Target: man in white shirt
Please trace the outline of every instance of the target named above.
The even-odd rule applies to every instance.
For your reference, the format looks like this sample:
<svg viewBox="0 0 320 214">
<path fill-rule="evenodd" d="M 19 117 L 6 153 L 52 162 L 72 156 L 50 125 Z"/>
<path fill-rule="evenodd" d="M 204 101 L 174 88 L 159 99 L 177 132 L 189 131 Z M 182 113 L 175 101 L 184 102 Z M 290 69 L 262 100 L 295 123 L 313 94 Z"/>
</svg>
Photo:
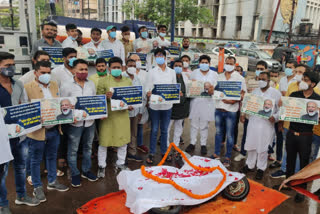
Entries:
<svg viewBox="0 0 320 214">
<path fill-rule="evenodd" d="M 79 147 L 80 141 L 83 142 L 82 172 L 81 177 L 87 179 L 92 182 L 97 180 L 97 178 L 91 171 L 91 160 L 92 146 L 94 135 L 95 127 L 94 120 L 88 120 L 84 121 L 79 121 L 73 124 L 67 125 L 66 130 L 66 134 L 68 138 L 68 164 L 70 168 L 72 177 L 71 184 L 73 187 L 77 187 L 81 186 L 80 170 L 77 167 L 77 155 Z M 81 59 L 74 60 L 73 66 L 75 73 L 74 78 L 70 81 L 66 81 L 62 84 L 60 92 L 62 97 L 92 96 L 96 95 L 96 88 L 93 82 L 87 79 L 88 73 L 88 65 L 86 61 Z"/>
<path fill-rule="evenodd" d="M 74 72 L 72 68 L 73 67 L 72 64 L 74 60 L 76 60 L 77 55 L 77 51 L 73 48 L 64 48 L 62 52 L 64 62 L 65 63 L 57 67 L 52 70 L 52 80 L 57 82 L 59 87 L 62 85 L 62 82 L 66 81 L 74 79 L 73 78 Z"/>
<path fill-rule="evenodd" d="M 289 61 L 286 63 L 285 74 L 286 76 L 281 78 L 279 84 L 279 89 L 283 97 L 284 96 L 285 96 L 287 89 L 288 91 L 288 86 L 292 83 L 296 81 L 295 77 L 296 73 L 297 62 L 295 61 Z"/>
<path fill-rule="evenodd" d="M 194 151 L 197 139 L 198 131 L 200 130 L 201 155 L 207 155 L 207 142 L 209 122 L 214 120 L 215 106 L 214 101 L 210 96 L 207 98 L 195 98 L 191 100 L 190 109 L 189 119 L 191 120 L 190 129 L 190 145 L 186 148 L 186 152 L 190 153 Z M 208 55 L 201 55 L 199 63 L 200 68 L 193 71 L 190 77 L 191 80 L 196 81 L 200 81 L 210 85 L 210 88 L 207 93 L 212 96 L 213 90 L 217 82 L 218 74 L 210 69 L 210 65 L 211 59 Z"/>
<path fill-rule="evenodd" d="M 125 51 L 122 42 L 116 39 L 116 30 L 117 30 L 116 26 L 111 25 L 109 26 L 108 26 L 106 30 L 107 30 L 108 38 L 102 41 L 101 44 L 102 48 L 105 50 L 112 49 L 114 56 L 121 58 L 123 62 L 123 65 L 125 65 Z"/>
<path fill-rule="evenodd" d="M 40 50 L 38 51 L 36 51 L 32 59 L 32 63 L 35 65 L 37 62 L 42 61 L 50 61 L 50 57 L 48 53 L 44 51 Z M 20 81 L 24 84 L 26 84 L 34 80 L 35 78 L 34 70 L 30 70 L 32 71 L 29 71 L 19 78 Z"/>
<path fill-rule="evenodd" d="M 65 48 L 69 47 L 72 48 L 77 48 L 78 46 L 78 42 L 76 41 L 78 37 L 78 35 L 77 26 L 74 24 L 67 24 L 65 27 L 68 36 L 62 43 L 62 47 Z"/>
<path fill-rule="evenodd" d="M 240 100 L 226 100 L 217 100 L 216 104 L 215 121 L 216 130 L 215 141 L 215 151 L 212 157 L 216 159 L 220 158 L 221 144 L 225 133 L 224 130 L 226 130 L 227 140 L 227 150 L 223 164 L 227 167 L 229 167 L 231 162 L 231 154 L 234 144 L 234 135 L 235 121 L 237 117 L 237 112 L 239 108 Z M 246 85 L 245 80 L 239 73 L 235 71 L 235 67 L 236 61 L 235 57 L 230 56 L 226 58 L 224 68 L 225 72 L 218 75 L 218 81 L 237 81 L 241 82 L 241 94 L 243 98 L 246 89 Z"/>
<path fill-rule="evenodd" d="M 184 56 L 181 56 L 181 60 L 183 63 L 183 71 L 189 79 L 190 79 L 190 78 L 192 71 L 190 68 L 190 64 L 191 60 L 190 56 L 186 55 L 182 55 Z"/>
<path fill-rule="evenodd" d="M 89 52 L 91 48 L 92 49 L 95 51 L 102 50 L 103 50 L 101 43 L 102 42 L 101 38 L 102 32 L 99 28 L 92 28 L 91 31 L 91 35 L 90 33 L 91 39 L 92 40 L 83 46 L 83 47 L 87 49 L 88 49 Z"/>
<path fill-rule="evenodd" d="M 171 42 L 166 39 L 165 38 L 166 34 L 167 36 L 167 26 L 165 25 L 158 25 L 157 28 L 158 33 L 158 37 L 157 37 L 153 40 L 158 42 L 158 47 L 162 48 L 172 46 L 170 45 L 178 47 L 178 43 L 176 42 Z"/>
</svg>

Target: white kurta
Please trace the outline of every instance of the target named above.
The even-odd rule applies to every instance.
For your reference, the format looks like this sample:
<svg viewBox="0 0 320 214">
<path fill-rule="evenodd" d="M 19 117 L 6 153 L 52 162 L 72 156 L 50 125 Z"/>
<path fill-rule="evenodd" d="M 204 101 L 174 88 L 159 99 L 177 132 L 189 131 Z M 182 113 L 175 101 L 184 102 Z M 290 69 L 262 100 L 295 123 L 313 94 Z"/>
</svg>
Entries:
<svg viewBox="0 0 320 214">
<path fill-rule="evenodd" d="M 215 109 L 215 102 L 213 99 L 207 98 L 195 98 L 191 100 L 190 106 L 190 110 L 189 119 L 199 119 L 203 121 L 214 121 Z M 208 82 L 214 86 L 216 86 L 218 77 L 218 75 L 215 71 L 209 70 L 207 74 L 203 75 L 200 70 L 201 69 L 195 69 L 191 74 L 190 79 L 199 81 Z"/>
<path fill-rule="evenodd" d="M 117 40 L 116 40 L 112 42 L 110 40 L 106 39 L 101 42 L 101 47 L 105 50 L 112 49 L 114 56 L 119 57 L 122 59 L 123 63 L 124 66 L 125 64 L 125 50 L 123 45 L 121 41 Z"/>
<path fill-rule="evenodd" d="M 275 132 L 274 124 L 269 121 L 269 120 L 261 118 L 261 117 L 249 115 L 249 121 L 247 129 L 247 135 L 245 145 L 245 150 L 249 151 L 251 150 L 255 150 L 259 153 L 266 152 L 268 149 L 268 147 L 272 142 L 274 138 Z M 279 116 L 279 109 L 278 104 L 281 97 L 281 93 L 276 89 L 270 87 L 263 93 L 260 88 L 253 90 L 252 94 L 253 94 L 273 99 L 276 101 L 274 110 L 272 115 L 278 122 Z"/>
</svg>

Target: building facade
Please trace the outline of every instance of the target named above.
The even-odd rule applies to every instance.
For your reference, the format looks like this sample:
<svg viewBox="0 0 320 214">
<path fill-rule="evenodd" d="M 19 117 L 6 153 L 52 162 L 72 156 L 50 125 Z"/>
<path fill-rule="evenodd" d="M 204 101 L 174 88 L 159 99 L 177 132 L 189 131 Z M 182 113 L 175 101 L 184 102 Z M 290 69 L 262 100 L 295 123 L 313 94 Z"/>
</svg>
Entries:
<svg viewBox="0 0 320 214">
<path fill-rule="evenodd" d="M 64 16 L 68 17 L 77 18 L 89 19 L 94 20 L 98 20 L 98 6 L 99 0 L 64 0 L 63 3 Z"/>
<path fill-rule="evenodd" d="M 305 17 L 307 20 L 308 18 L 310 22 L 313 23 L 313 28 L 314 30 L 318 30 L 319 29 L 320 21 L 320 0 L 307 0 L 306 10 Z"/>
</svg>

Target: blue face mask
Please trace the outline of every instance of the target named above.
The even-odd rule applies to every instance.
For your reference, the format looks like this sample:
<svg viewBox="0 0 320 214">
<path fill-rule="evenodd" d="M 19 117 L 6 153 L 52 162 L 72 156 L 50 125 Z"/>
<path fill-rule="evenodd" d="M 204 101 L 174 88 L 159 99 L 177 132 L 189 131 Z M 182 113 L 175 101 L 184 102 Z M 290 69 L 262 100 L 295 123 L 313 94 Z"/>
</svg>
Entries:
<svg viewBox="0 0 320 214">
<path fill-rule="evenodd" d="M 73 57 L 74 58 L 70 58 L 68 61 L 68 65 L 71 67 L 73 67 L 73 64 L 76 59 L 77 61 L 77 58 Z"/>
<path fill-rule="evenodd" d="M 71 36 L 68 37 L 73 41 L 74 41 L 78 38 L 77 37 L 75 38 Z"/>
<path fill-rule="evenodd" d="M 177 74 L 181 74 L 182 72 L 182 67 L 175 67 L 174 69 L 176 73 Z"/>
<path fill-rule="evenodd" d="M 141 32 L 141 37 L 143 38 L 147 38 L 148 36 L 148 32 L 144 31 L 146 32 Z"/>
<path fill-rule="evenodd" d="M 162 57 L 156 57 L 156 63 L 160 65 L 163 65 L 165 63 L 165 59 Z"/>
<path fill-rule="evenodd" d="M 165 37 L 166 35 L 166 33 L 159 32 L 161 33 L 158 34 L 162 37 Z"/>
<path fill-rule="evenodd" d="M 116 32 L 115 31 L 111 31 L 113 32 L 109 32 L 111 33 L 109 34 L 111 38 L 114 38 L 112 39 L 116 38 Z"/>
<path fill-rule="evenodd" d="M 209 69 L 209 64 L 201 63 L 200 65 L 199 63 L 200 70 L 203 71 L 208 71 Z"/>
<path fill-rule="evenodd" d="M 286 68 L 285 71 L 285 75 L 288 76 L 292 76 L 293 74 L 293 70 L 290 68 Z"/>
<path fill-rule="evenodd" d="M 256 70 L 255 73 L 256 76 L 259 76 L 262 71 L 258 70 Z"/>
<path fill-rule="evenodd" d="M 120 69 L 112 69 L 111 71 L 111 75 L 115 77 L 119 77 L 122 73 L 122 70 Z"/>
<path fill-rule="evenodd" d="M 38 79 L 39 81 L 40 82 L 47 85 L 47 83 L 48 85 L 51 79 L 51 75 L 49 74 L 43 74 L 41 75 L 40 75 Z"/>
</svg>

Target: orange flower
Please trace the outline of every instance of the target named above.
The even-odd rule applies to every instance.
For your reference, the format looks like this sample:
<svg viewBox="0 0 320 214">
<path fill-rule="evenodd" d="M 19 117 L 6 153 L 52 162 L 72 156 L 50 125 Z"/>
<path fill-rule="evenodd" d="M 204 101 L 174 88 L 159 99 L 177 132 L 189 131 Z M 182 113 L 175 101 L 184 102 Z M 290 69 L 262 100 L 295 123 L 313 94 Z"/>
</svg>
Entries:
<svg viewBox="0 0 320 214">
<path fill-rule="evenodd" d="M 197 199 L 204 199 L 210 197 L 218 192 L 226 180 L 226 174 L 218 165 L 217 167 L 205 168 L 197 166 L 191 163 L 183 152 L 173 143 L 171 143 L 166 153 L 163 158 L 158 165 L 159 166 L 163 165 L 168 155 L 172 148 L 172 147 L 181 154 L 184 160 L 194 169 L 207 172 L 212 172 L 215 170 L 219 170 L 223 177 L 219 184 L 215 189 L 210 192 L 206 194 L 201 195 L 192 193 L 191 191 L 184 188 L 179 185 L 174 181 L 169 179 L 160 178 L 150 173 L 145 170 L 145 165 L 141 166 L 141 171 L 142 175 L 159 183 L 171 184 L 174 187 L 179 191 L 184 193 L 190 197 Z"/>
</svg>

